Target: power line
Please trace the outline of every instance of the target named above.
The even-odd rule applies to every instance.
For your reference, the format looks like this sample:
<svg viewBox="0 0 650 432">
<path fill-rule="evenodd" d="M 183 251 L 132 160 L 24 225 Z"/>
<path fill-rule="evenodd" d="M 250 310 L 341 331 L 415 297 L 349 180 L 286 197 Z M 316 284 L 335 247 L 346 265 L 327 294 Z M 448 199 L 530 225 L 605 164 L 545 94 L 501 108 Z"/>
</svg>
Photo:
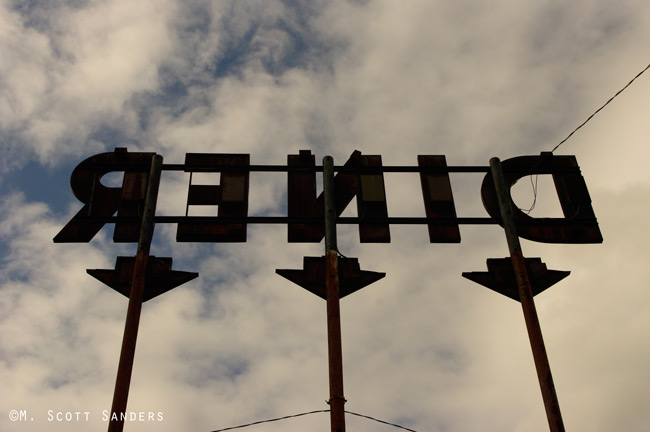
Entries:
<svg viewBox="0 0 650 432">
<path fill-rule="evenodd" d="M 388 425 L 405 430 L 412 432 L 417 432 L 417 431 L 395 424 L 391 423 L 381 420 L 368 416 L 348 411 L 345 411 L 346 413 L 357 416 L 375 421 L 379 423 L 385 424 Z"/>
<path fill-rule="evenodd" d="M 603 109 L 618 96 L 624 91 L 638 78 L 650 68 L 650 64 L 649 64 L 631 80 L 621 89 L 613 96 L 592 114 L 581 124 L 577 127 L 565 138 L 551 150 L 551 154 L 552 153 L 569 139 L 571 138 L 573 134 L 583 127 L 586 124 L 597 114 Z"/>
<path fill-rule="evenodd" d="M 259 421 L 254 422 L 237 426 L 230 427 L 222 429 L 215 430 L 211 432 L 221 432 L 245 428 L 256 425 L 278 421 L 314 414 L 319 413 L 323 413 L 330 412 L 330 410 L 314 410 L 316 411 L 311 411 L 282 417 Z M 412 432 L 418 432 L 416 431 L 396 424 L 381 420 L 377 419 L 373 417 L 349 411 L 345 411 L 345 413 L 356 416 L 371 420 L 377 422 Z"/>
<path fill-rule="evenodd" d="M 536 206 L 537 201 L 538 185 L 538 181 L 539 175 L 535 175 L 535 177 L 533 181 L 533 176 L 531 174 L 530 179 L 533 191 L 533 202 L 529 208 L 524 210 L 525 209 L 520 209 L 523 211 L 527 214 L 529 214 L 533 211 Z"/>
<path fill-rule="evenodd" d="M 329 412 L 329 410 L 317 410 L 313 411 L 291 415 L 282 417 L 265 420 L 255 422 L 216 430 L 211 432 L 220 432 L 249 427 L 255 425 L 283 420 L 319 413 Z"/>
<path fill-rule="evenodd" d="M 583 122 L 578 126 L 554 147 L 550 152 L 551 154 L 567 141 L 580 129 L 584 126 L 594 117 L 625 90 L 636 80 L 650 68 L 650 63 L 623 87 L 610 98 L 600 107 L 595 111 Z M 531 183 L 533 187 L 533 202 L 530 208 L 526 209 L 519 209 L 526 213 L 530 214 L 536 205 L 537 197 L 537 180 L 539 175 L 538 173 L 535 177 L 534 183 L 531 174 Z M 543 158 L 539 158 L 541 159 L 528 171 L 532 171 L 536 166 L 540 164 Z"/>
</svg>

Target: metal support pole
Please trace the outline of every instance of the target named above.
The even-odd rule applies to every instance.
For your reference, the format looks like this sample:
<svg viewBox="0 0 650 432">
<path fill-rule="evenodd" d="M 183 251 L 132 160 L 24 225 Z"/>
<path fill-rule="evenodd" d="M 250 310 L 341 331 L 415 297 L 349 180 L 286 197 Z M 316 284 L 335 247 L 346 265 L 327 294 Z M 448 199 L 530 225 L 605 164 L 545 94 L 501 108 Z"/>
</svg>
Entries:
<svg viewBox="0 0 650 432">
<path fill-rule="evenodd" d="M 333 159 L 327 155 L 323 160 L 323 175 L 325 226 L 326 284 L 327 317 L 328 335 L 328 349 L 330 392 L 330 398 L 328 402 L 330 406 L 331 432 L 345 432 L 345 416 L 344 405 L 346 401 L 344 397 L 343 384 L 342 345 L 340 315 L 339 286 L 336 226 L 336 211 L 334 191 L 334 182 Z"/>
<path fill-rule="evenodd" d="M 126 408 L 134 361 L 136 342 L 141 312 L 147 266 L 154 228 L 154 217 L 157 201 L 163 157 L 155 154 L 152 161 L 145 199 L 144 210 L 137 253 L 135 259 L 134 269 L 119 363 L 108 431 L 113 432 L 121 432 L 125 424 L 121 416 L 126 415 Z"/>
<path fill-rule="evenodd" d="M 516 278 L 520 300 L 522 307 L 533 355 L 549 425 L 551 432 L 565 432 L 557 396 L 544 343 L 525 262 L 516 228 L 508 190 L 504 179 L 500 159 L 495 157 L 490 160 L 491 171 L 499 203 L 503 224 Z"/>
</svg>

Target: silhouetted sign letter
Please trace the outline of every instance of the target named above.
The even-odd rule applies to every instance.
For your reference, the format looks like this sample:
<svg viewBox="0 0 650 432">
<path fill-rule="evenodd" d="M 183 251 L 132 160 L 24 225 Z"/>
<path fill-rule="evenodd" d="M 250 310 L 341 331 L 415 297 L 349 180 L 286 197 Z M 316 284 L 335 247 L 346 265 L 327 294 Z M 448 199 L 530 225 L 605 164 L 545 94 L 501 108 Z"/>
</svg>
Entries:
<svg viewBox="0 0 650 432">
<path fill-rule="evenodd" d="M 426 214 L 430 218 L 441 218 L 453 220 L 457 218 L 449 175 L 448 172 L 437 171 L 433 170 L 429 172 L 425 170 L 420 172 L 421 184 Z M 451 222 L 445 225 L 429 224 L 428 228 L 431 243 L 459 243 L 461 240 L 459 228 L 457 222 Z M 443 168 L 447 166 L 445 155 L 418 155 L 418 165 L 422 168 L 428 167 L 437 168 Z"/>
<path fill-rule="evenodd" d="M 540 219 L 530 217 L 524 213 L 512 202 L 512 206 L 517 225 L 517 232 L 520 237 L 533 241 L 547 243 L 599 243 L 603 241 L 592 206 L 591 201 L 584 179 L 581 174 L 575 156 L 556 156 L 546 151 L 539 156 L 521 156 L 502 161 L 502 166 L 506 183 L 510 187 L 519 179 L 528 175 L 543 174 L 551 174 L 553 178 L 560 203 L 565 218 L 544 218 L 545 224 L 537 223 Z M 481 193 L 484 206 L 492 218 L 501 219 L 500 212 L 491 174 L 487 174 L 483 181 Z"/>
<path fill-rule="evenodd" d="M 55 237 L 54 243 L 89 242 L 107 222 L 96 219 L 113 216 L 117 212 L 119 217 L 131 218 L 134 220 L 116 223 L 113 238 L 115 242 L 138 242 L 145 196 L 151 163 L 154 153 L 128 153 L 125 148 L 116 148 L 114 152 L 98 154 L 90 157 L 79 164 L 73 171 L 70 182 L 73 193 L 84 205 L 81 209 Z M 118 188 L 104 186 L 100 180 L 108 172 L 124 171 L 122 186 Z"/>
<path fill-rule="evenodd" d="M 384 180 L 382 170 L 360 169 L 357 173 L 352 169 L 356 167 L 363 168 L 382 167 L 381 155 L 363 155 L 358 151 L 354 151 L 344 166 L 345 170 L 336 174 L 334 181 L 335 205 L 339 217 L 356 195 L 358 216 L 360 218 L 359 229 L 360 241 L 370 243 L 390 243 L 389 223 L 380 220 L 388 217 Z M 288 218 L 301 218 L 319 217 L 321 222 L 309 223 L 289 223 L 288 228 L 288 242 L 320 242 L 324 236 L 323 216 L 324 208 L 324 197 L 322 193 L 316 198 L 316 173 L 312 171 L 301 172 L 290 169 L 288 173 Z M 309 150 L 303 150 L 297 155 L 288 155 L 288 167 L 314 167 L 315 163 L 314 157 Z"/>
<path fill-rule="evenodd" d="M 185 163 L 185 171 L 194 172 L 221 172 L 220 185 L 197 185 L 191 184 L 191 176 L 189 185 L 187 206 L 200 205 L 218 206 L 218 214 L 214 216 L 226 218 L 247 217 L 248 212 L 249 176 L 250 154 L 211 154 L 187 153 Z M 234 223 L 230 222 L 203 222 L 194 220 L 190 222 L 182 222 L 178 224 L 177 235 L 177 241 L 182 242 L 246 242 L 247 234 L 247 222 Z"/>
</svg>

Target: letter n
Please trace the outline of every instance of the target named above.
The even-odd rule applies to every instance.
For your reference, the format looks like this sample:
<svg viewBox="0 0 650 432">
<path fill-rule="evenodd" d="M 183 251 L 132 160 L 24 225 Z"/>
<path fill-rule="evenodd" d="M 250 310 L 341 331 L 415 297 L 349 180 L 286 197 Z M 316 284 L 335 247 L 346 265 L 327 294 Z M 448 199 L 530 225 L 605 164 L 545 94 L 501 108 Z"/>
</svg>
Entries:
<svg viewBox="0 0 650 432">
<path fill-rule="evenodd" d="M 372 243 L 390 243 L 390 230 L 386 219 L 388 215 L 381 157 L 377 155 L 363 155 L 358 151 L 354 151 L 334 180 L 335 200 L 337 216 L 341 215 L 353 198 L 357 196 L 357 209 L 359 220 L 359 233 L 361 242 Z M 324 236 L 324 197 L 322 193 L 316 198 L 316 184 L 315 159 L 309 150 L 301 150 L 298 155 L 288 155 L 288 215 L 290 219 L 305 219 L 301 221 L 288 223 L 288 242 L 320 242 Z M 305 168 L 304 172 L 296 168 Z M 312 223 L 307 219 L 316 219 Z M 373 166 L 379 169 L 372 170 Z"/>
</svg>

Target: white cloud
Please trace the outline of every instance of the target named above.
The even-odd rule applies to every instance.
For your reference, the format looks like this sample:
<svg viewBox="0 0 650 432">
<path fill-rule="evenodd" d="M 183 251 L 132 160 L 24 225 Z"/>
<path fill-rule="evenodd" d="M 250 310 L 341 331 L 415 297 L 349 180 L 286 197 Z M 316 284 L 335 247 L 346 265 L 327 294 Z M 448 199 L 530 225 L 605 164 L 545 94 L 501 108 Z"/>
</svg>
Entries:
<svg viewBox="0 0 650 432">
<path fill-rule="evenodd" d="M 158 87 L 157 67 L 160 60 L 169 50 L 169 37 L 167 31 L 167 21 L 174 8 L 171 3 L 145 2 L 134 5 L 128 2 L 109 2 L 98 4 L 94 7 L 80 10 L 61 18 L 60 25 L 68 30 L 61 44 L 64 55 L 73 59 L 64 74 L 59 91 L 72 101 L 93 101 L 94 108 L 101 112 L 119 113 L 124 103 L 134 92 L 154 90 Z"/>
<path fill-rule="evenodd" d="M 26 151 L 29 157 L 35 154 L 42 163 L 52 163 L 69 154 L 78 156 L 88 149 L 88 139 L 102 123 L 118 122 L 127 127 L 126 135 L 138 132 L 129 121 L 129 100 L 135 93 L 155 90 L 158 86 L 158 65 L 170 48 L 167 30 L 167 21 L 173 10 L 171 3 L 147 2 L 134 6 L 128 2 L 99 2 L 80 9 L 63 8 L 50 12 L 48 28 L 26 26 L 24 18 L 4 5 L 0 15 L 6 26 L 3 53 L 7 53 L 0 65 L 4 91 L 3 119 L 2 130 L 19 132 L 17 142 L 8 142 L 14 151 L 8 155 L 20 157 Z M 96 151 L 102 148 L 95 143 L 91 149 Z"/>
</svg>

